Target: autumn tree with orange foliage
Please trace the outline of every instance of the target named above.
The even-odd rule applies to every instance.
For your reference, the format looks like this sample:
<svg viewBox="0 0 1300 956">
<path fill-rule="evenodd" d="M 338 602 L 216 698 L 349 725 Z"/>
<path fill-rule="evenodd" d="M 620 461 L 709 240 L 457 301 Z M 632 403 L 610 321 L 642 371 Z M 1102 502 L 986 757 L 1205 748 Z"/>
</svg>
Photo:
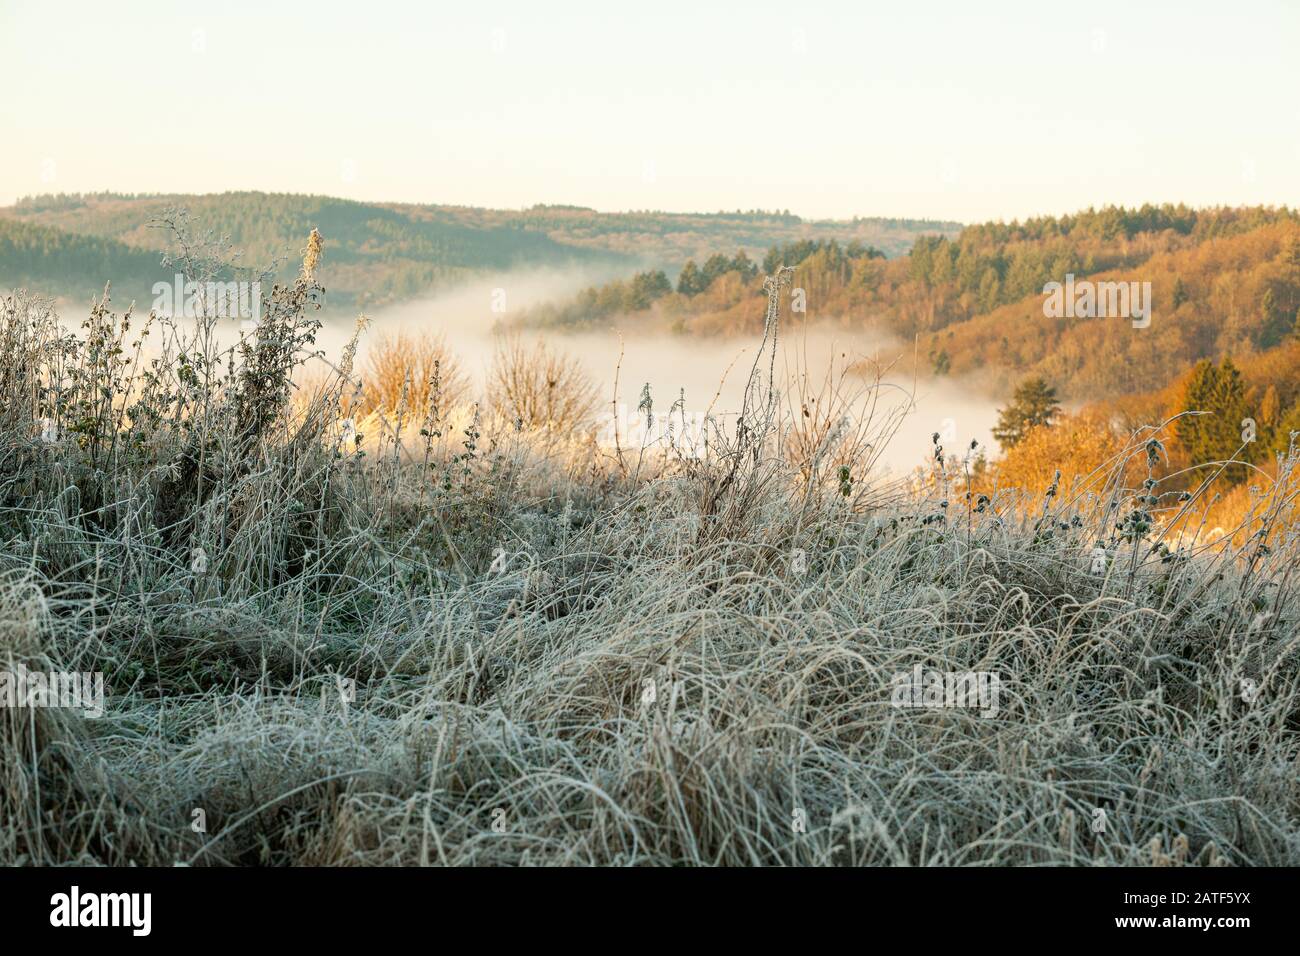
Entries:
<svg viewBox="0 0 1300 956">
<path fill-rule="evenodd" d="M 1125 438 L 1119 435 L 1101 411 L 1086 411 L 1078 414 L 1060 414 L 1052 425 L 1038 425 L 1028 428 L 1023 437 L 992 466 L 989 476 L 997 486 L 1037 491 L 1051 485 L 1059 472 L 1059 488 L 1069 489 L 1073 483 L 1099 469 L 1121 452 L 1125 445 Z"/>
<path fill-rule="evenodd" d="M 402 407 L 421 415 L 430 411 L 430 402 L 435 402 L 442 411 L 464 402 L 469 392 L 468 380 L 441 336 L 423 335 L 400 331 L 378 335 L 369 351 L 362 378 L 363 388 L 358 409 L 363 415 L 375 411 L 392 412 Z"/>
</svg>

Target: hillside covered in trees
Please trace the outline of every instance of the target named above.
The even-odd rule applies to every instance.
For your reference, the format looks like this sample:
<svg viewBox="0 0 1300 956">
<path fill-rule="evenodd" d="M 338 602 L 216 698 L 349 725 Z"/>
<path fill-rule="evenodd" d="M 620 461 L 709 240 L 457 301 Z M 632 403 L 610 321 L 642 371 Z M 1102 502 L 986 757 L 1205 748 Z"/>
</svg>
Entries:
<svg viewBox="0 0 1300 956">
<path fill-rule="evenodd" d="M 172 210 L 185 209 L 196 227 L 227 240 L 245 268 L 262 270 L 297 248 L 302 234 L 319 227 L 329 252 L 324 280 L 332 306 L 369 308 L 413 298 L 478 273 L 528 267 L 676 270 L 687 260 L 719 247 L 748 249 L 756 255 L 773 243 L 834 239 L 846 243 L 870 243 L 897 255 L 906 251 L 920 234 L 956 235 L 957 223 L 893 219 L 807 221 L 789 213 L 759 210 L 695 214 L 654 212 L 602 213 L 580 207 L 539 205 L 523 211 L 411 204 L 364 203 L 327 197 L 248 192 L 205 195 L 63 195 L 30 197 L 0 211 L 0 285 L 29 285 L 50 293 L 86 296 L 112 277 L 117 285 L 142 280 L 153 274 L 169 238 L 158 222 Z M 30 249 L 52 250 L 36 265 Z"/>
<path fill-rule="evenodd" d="M 534 311 L 526 320 L 545 325 L 581 325 L 626 312 L 628 323 L 656 324 L 690 334 L 753 333 L 753 300 L 762 294 L 762 276 L 779 264 L 795 267 L 793 286 L 803 290 L 809 320 L 885 333 L 905 345 L 916 341 L 929 373 L 980 377 L 991 390 L 1002 392 L 1028 374 L 1050 379 L 1065 400 L 1138 394 L 1165 386 L 1199 359 L 1225 354 L 1244 355 L 1274 349 L 1294 334 L 1300 304 L 1300 218 L 1290 210 L 1265 208 L 1192 210 L 1181 205 L 1132 209 L 1109 208 L 1062 217 L 969 226 L 956 237 L 920 235 L 907 256 L 890 259 L 871 246 L 829 240 L 773 245 L 759 263 L 721 251 L 687 264 L 676 274 L 643 274 L 583 292 L 571 302 Z M 1043 287 L 1071 275 L 1081 280 L 1151 282 L 1154 321 L 1138 330 L 1120 318 L 1045 317 Z"/>
<path fill-rule="evenodd" d="M 102 291 L 106 281 L 142 290 L 150 289 L 155 281 L 171 281 L 160 255 L 110 238 L 82 235 L 27 222 L 0 218 L 0 285 L 8 287 L 25 287 L 86 298 Z"/>
<path fill-rule="evenodd" d="M 689 260 L 677 274 L 646 272 L 582 292 L 570 302 L 533 309 L 523 320 L 535 325 L 581 328 L 600 324 L 668 330 L 683 335 L 756 334 L 763 275 L 790 265 L 810 323 L 875 334 L 896 343 L 899 354 L 918 357 L 921 375 L 952 379 L 1007 404 L 996 436 L 1002 458 L 981 478 L 1043 488 L 1090 473 L 1118 453 L 1133 431 L 1193 411 L 1203 414 L 1180 418 L 1162 439 L 1154 469 L 1175 491 L 1195 487 L 1203 472 L 1181 472 L 1195 462 L 1229 462 L 1212 480 L 1242 513 L 1251 476 L 1267 475 L 1300 427 L 1300 216 L 1287 208 L 1193 209 L 1182 206 L 1088 209 L 1077 215 L 970 226 L 955 236 L 919 236 L 907 256 L 890 259 L 873 247 L 830 240 L 774 244 L 758 263 L 742 252 Z M 1114 283 L 1149 284 L 1150 322 L 1127 315 L 1045 315 L 1044 287 L 1069 276 L 1103 289 Z"/>
<path fill-rule="evenodd" d="M 159 221 L 182 206 L 195 224 L 228 239 L 246 267 L 272 262 L 308 224 L 319 224 L 331 256 L 322 274 L 335 305 L 374 308 L 488 270 L 582 263 L 627 269 L 626 277 L 586 289 L 569 300 L 525 312 L 523 323 L 557 329 L 641 327 L 692 335 L 756 334 L 764 276 L 789 265 L 809 322 L 885 336 L 919 361 L 921 374 L 957 379 L 1015 409 L 1012 391 L 1036 398 L 1041 408 L 1001 429 L 1002 472 L 1023 484 L 1047 483 L 1062 463 L 1067 474 L 1094 466 L 1126 431 L 1196 408 L 1212 416 L 1180 422 L 1163 447 L 1169 467 L 1218 456 L 1265 468 L 1300 422 L 1300 217 L 1286 208 L 1109 207 L 1065 216 L 967 226 L 911 220 L 861 220 L 809 223 L 785 212 L 754 211 L 700 215 L 653 213 L 604 214 L 580 207 L 538 206 L 522 212 L 431 206 L 367 204 L 317 197 L 248 193 L 217 196 L 63 196 L 28 199 L 0 212 L 0 283 L 88 298 L 112 277 L 118 299 L 142 301 L 153 282 L 171 277 L 160 261 L 169 238 Z M 1151 321 L 1140 328 L 1124 317 L 1045 316 L 1043 286 L 1068 277 L 1100 283 L 1150 283 Z M 1244 483 L 1248 472 L 1235 466 L 1222 477 L 1230 486 Z M 1249 442 L 1240 440 L 1247 418 L 1254 432 Z M 1061 414 L 1045 415 L 1048 397 Z"/>
</svg>

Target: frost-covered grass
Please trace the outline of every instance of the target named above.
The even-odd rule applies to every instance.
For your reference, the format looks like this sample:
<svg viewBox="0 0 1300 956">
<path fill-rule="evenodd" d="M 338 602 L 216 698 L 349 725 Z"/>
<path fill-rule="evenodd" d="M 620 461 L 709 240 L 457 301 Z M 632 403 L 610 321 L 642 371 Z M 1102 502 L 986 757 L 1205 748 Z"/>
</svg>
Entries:
<svg viewBox="0 0 1300 956">
<path fill-rule="evenodd" d="M 155 321 L 150 354 L 134 359 L 135 332 L 104 306 L 73 341 L 34 300 L 6 299 L 0 329 L 0 667 L 104 673 L 109 695 L 102 720 L 63 708 L 0 709 L 0 863 L 198 864 L 1300 864 L 1300 705 L 1294 490 L 1280 480 L 1259 504 L 1261 533 L 1240 546 L 1194 553 L 1164 548 L 1140 518 L 1149 490 L 1125 487 L 1126 464 L 1158 453 L 1145 434 L 1093 484 L 1032 501 L 1013 491 L 967 500 L 948 452 L 927 492 L 900 493 L 870 479 L 869 457 L 896 421 L 800 435 L 761 352 L 750 378 L 744 426 L 694 462 L 599 450 L 589 436 L 447 413 L 435 405 L 354 421 L 352 353 L 308 396 L 289 387 L 310 343 L 315 292 L 310 256 L 301 276 L 269 303 L 258 339 L 221 361 L 204 340 Z M 920 665 L 925 672 L 993 672 L 1000 683 L 996 710 L 893 707 L 894 676 Z"/>
</svg>

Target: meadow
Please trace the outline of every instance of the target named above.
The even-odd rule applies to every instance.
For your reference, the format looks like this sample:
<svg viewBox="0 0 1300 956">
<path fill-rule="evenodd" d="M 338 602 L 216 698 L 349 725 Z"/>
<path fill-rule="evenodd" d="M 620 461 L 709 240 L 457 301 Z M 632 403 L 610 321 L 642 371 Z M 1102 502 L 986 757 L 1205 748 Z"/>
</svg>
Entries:
<svg viewBox="0 0 1300 956">
<path fill-rule="evenodd" d="M 108 696 L 102 718 L 63 707 L 0 707 L 0 863 L 133 865 L 1300 865 L 1300 640 L 1294 445 L 1254 495 L 1243 526 L 1213 538 L 1185 533 L 1212 485 L 1166 495 L 1159 470 L 1170 421 L 1142 424 L 1093 471 L 1035 489 L 977 484 L 970 448 L 944 448 L 938 435 L 919 481 L 883 480 L 876 466 L 892 435 L 916 425 L 871 400 L 879 383 L 852 375 L 787 381 L 774 371 L 789 270 L 772 274 L 738 420 L 697 457 L 596 442 L 592 422 L 602 403 L 560 355 L 506 349 L 484 396 L 470 394 L 453 367 L 454 341 L 434 347 L 396 340 L 361 363 L 355 338 L 325 364 L 315 357 L 321 245 L 314 235 L 297 276 L 265 296 L 257 329 L 226 349 L 211 326 L 115 312 L 106 298 L 71 332 L 41 299 L 14 292 L 0 306 L 0 666 L 42 673 L 103 673 Z M 998 707 L 896 706 L 897 674 L 997 674 Z"/>
</svg>

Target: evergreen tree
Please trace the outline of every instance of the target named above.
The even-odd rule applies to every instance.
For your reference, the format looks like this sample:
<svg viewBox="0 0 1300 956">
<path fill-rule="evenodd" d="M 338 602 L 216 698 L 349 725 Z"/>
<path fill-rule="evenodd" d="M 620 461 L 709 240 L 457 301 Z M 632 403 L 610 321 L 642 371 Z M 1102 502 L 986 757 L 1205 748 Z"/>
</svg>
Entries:
<svg viewBox="0 0 1300 956">
<path fill-rule="evenodd" d="M 768 251 L 763 260 L 762 267 L 765 274 L 770 275 L 774 274 L 783 263 L 783 258 L 780 249 L 774 245 Z"/>
<path fill-rule="evenodd" d="M 1184 410 L 1191 412 L 1209 412 L 1213 396 L 1217 388 L 1218 370 L 1207 358 L 1196 362 L 1185 386 L 1182 404 Z M 1205 452 L 1213 442 L 1203 416 L 1188 415 L 1178 419 L 1175 425 L 1175 432 L 1180 442 L 1194 461 L 1206 460 Z"/>
<path fill-rule="evenodd" d="M 704 291 L 717 278 L 729 271 L 730 263 L 726 256 L 716 252 L 706 260 L 701 272 L 703 284 L 700 291 Z"/>
<path fill-rule="evenodd" d="M 1274 287 L 1268 287 L 1260 298 L 1259 313 L 1259 330 L 1257 334 L 1257 344 L 1263 348 L 1271 348 L 1281 343 L 1291 330 L 1292 322 L 1289 308 L 1282 303 Z M 1293 298 L 1284 291 L 1283 295 L 1289 299 Z"/>
<path fill-rule="evenodd" d="M 1185 388 L 1182 405 L 1185 410 L 1206 413 L 1181 417 L 1176 424 L 1176 433 L 1193 463 L 1228 460 L 1242 445 L 1243 420 L 1248 416 L 1244 382 L 1239 371 L 1228 357 L 1217 368 L 1208 360 L 1201 360 L 1194 368 Z"/>
<path fill-rule="evenodd" d="M 663 271 L 655 271 L 636 274 L 625 296 L 624 305 L 625 311 L 637 311 L 646 309 L 656 300 L 672 291 L 671 285 Z"/>
<path fill-rule="evenodd" d="M 739 250 L 730 265 L 730 271 L 734 271 L 739 273 L 744 281 L 748 281 L 754 278 L 757 274 L 757 266 L 747 255 L 743 250 Z"/>
<path fill-rule="evenodd" d="M 1034 377 L 1024 381 L 1015 389 L 1011 403 L 1005 408 L 999 410 L 999 422 L 992 434 L 1004 449 L 1011 448 L 1024 438 L 1029 429 L 1035 426 L 1050 426 L 1060 407 L 1055 390 L 1042 377 Z"/>
<path fill-rule="evenodd" d="M 688 296 L 693 296 L 699 293 L 705 287 L 699 270 L 693 260 L 688 260 L 680 273 L 677 288 L 678 293 Z"/>
<path fill-rule="evenodd" d="M 1284 455 L 1288 454 L 1292 433 L 1300 433 L 1300 403 L 1296 403 L 1282 418 L 1278 425 L 1273 431 L 1271 450 Z M 1296 436 L 1297 448 L 1300 448 L 1300 434 Z"/>
<path fill-rule="evenodd" d="M 1172 293 L 1172 306 L 1175 310 L 1187 299 L 1187 295 L 1184 284 L 1180 276 L 1176 276 L 1174 281 Z"/>
</svg>

